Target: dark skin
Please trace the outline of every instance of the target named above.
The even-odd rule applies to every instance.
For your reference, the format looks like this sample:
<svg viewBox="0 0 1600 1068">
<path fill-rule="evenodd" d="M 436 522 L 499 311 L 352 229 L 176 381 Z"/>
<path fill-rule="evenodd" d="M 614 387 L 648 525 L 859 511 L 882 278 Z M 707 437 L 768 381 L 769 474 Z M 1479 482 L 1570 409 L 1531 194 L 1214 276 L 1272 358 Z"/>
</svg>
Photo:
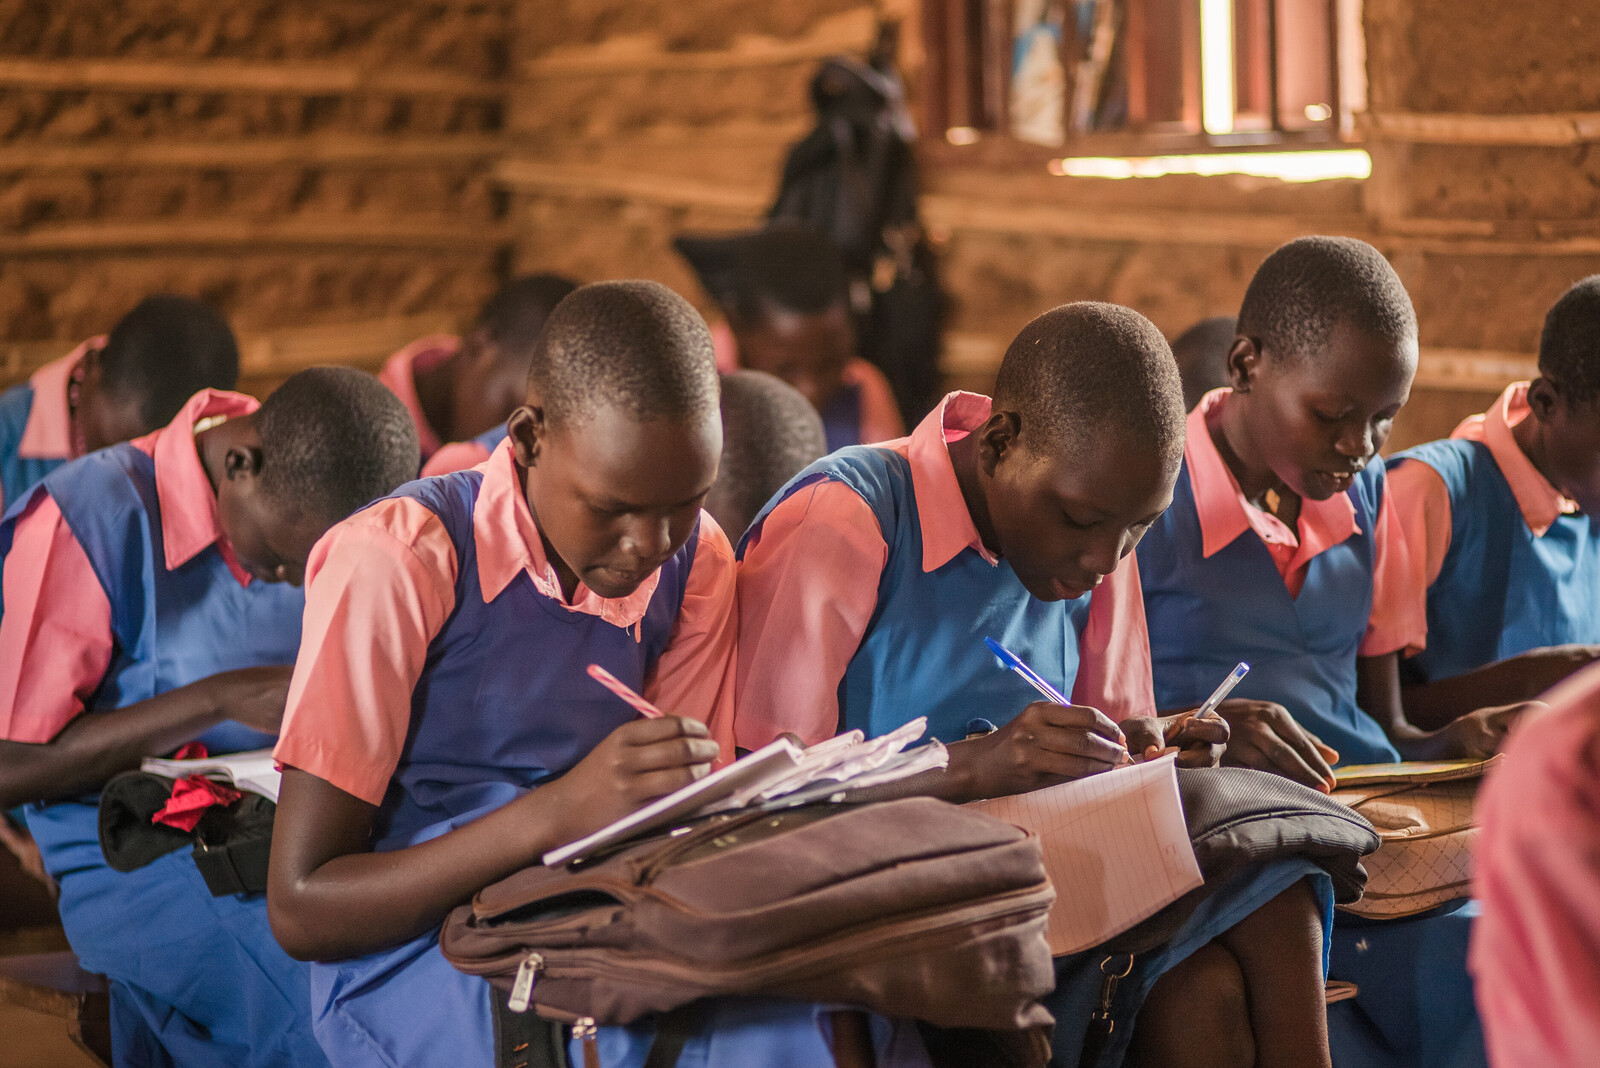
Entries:
<svg viewBox="0 0 1600 1068">
<path fill-rule="evenodd" d="M 84 354 L 77 403 L 73 411 L 74 422 L 82 432 L 86 451 L 91 452 L 150 433 L 159 428 L 147 425 L 140 408 L 140 398 L 118 396 L 107 388 L 104 381 L 103 347 L 91 347 Z"/>
<path fill-rule="evenodd" d="M 226 719 L 269 733 L 276 733 L 283 713 L 292 665 L 245 668 L 221 673 L 111 712 L 80 713 L 48 743 L 0 742 L 0 808 L 35 801 L 53 801 L 93 792 L 118 772 L 135 768 L 146 755 L 170 751 Z M 260 478 L 263 454 L 253 417 L 246 414 L 206 431 L 196 438 L 197 451 L 216 495 L 219 523 L 241 566 L 258 581 L 300 583 L 312 546 L 331 523 L 314 518 L 264 492 Z"/>
<path fill-rule="evenodd" d="M 1344 322 L 1335 324 L 1322 353 L 1298 355 L 1267 352 L 1256 337 L 1237 336 L 1229 355 L 1229 379 L 1234 392 L 1210 435 L 1247 499 L 1267 511 L 1276 497 L 1275 516 L 1295 528 L 1304 500 L 1323 501 L 1348 490 L 1356 474 L 1373 461 L 1387 439 L 1393 419 L 1408 398 L 1417 360 L 1416 342 L 1393 343 Z M 1436 731 L 1426 731 L 1407 721 L 1401 700 L 1397 655 L 1358 659 L 1357 704 L 1381 724 L 1403 758 L 1424 760 L 1474 756 L 1501 739 L 1520 708 L 1479 707 Z M 1249 750 L 1259 755 L 1258 765 L 1306 782 L 1307 770 L 1331 784 L 1329 750 L 1275 706 L 1241 709 L 1238 702 L 1225 702 L 1220 710 Z M 1307 759 L 1314 750 L 1322 762 Z"/>
<path fill-rule="evenodd" d="M 274 832 L 267 903 L 274 933 L 287 952 L 300 959 L 331 960 L 373 952 L 436 927 L 448 912 L 488 884 L 538 862 L 542 853 L 592 832 L 706 773 L 719 750 L 702 723 L 681 716 L 630 722 L 614 731 L 571 770 L 486 816 L 415 847 L 372 853 L 377 808 L 300 769 L 285 767 Z M 581 584 L 606 598 L 625 597 L 684 544 L 715 477 L 721 446 L 720 422 L 713 413 L 689 419 L 640 421 L 623 411 L 602 406 L 574 423 L 551 423 L 535 390 L 509 420 L 509 433 L 525 496 L 565 595 L 571 599 Z"/>
<path fill-rule="evenodd" d="M 1540 377 L 1530 382 L 1527 397 L 1532 414 L 1512 427 L 1513 438 L 1540 474 L 1587 515 L 1600 515 L 1600 399 L 1575 397 L 1552 379 Z M 1440 728 L 1482 705 L 1510 705 L 1537 697 L 1577 670 L 1600 658 L 1600 645 L 1569 644 L 1534 649 L 1450 678 L 1402 685 L 1405 714 L 1421 728 Z"/>
<path fill-rule="evenodd" d="M 848 309 L 841 303 L 819 313 L 796 313 L 766 303 L 757 317 L 730 317 L 729 324 L 735 336 L 742 366 L 775 375 L 800 392 L 820 412 L 842 390 L 845 367 L 856 357 L 856 338 Z"/>
<path fill-rule="evenodd" d="M 526 354 L 504 352 L 480 326 L 465 338 L 461 347 L 455 354 L 436 365 L 416 372 L 414 380 L 419 402 L 430 426 L 446 441 L 466 441 L 506 421 L 511 412 L 522 402 L 527 368 Z"/>
</svg>

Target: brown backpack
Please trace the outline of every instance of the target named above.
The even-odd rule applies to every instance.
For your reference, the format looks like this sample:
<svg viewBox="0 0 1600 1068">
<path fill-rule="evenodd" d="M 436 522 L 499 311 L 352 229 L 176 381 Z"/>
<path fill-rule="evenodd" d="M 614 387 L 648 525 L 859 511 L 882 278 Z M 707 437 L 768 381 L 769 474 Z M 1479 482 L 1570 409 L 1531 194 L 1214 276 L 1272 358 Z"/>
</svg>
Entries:
<svg viewBox="0 0 1600 1068">
<path fill-rule="evenodd" d="M 854 1006 L 949 1027 L 1018 1029 L 1051 1022 L 1038 1000 L 1055 986 L 1044 926 L 1053 895 L 1036 840 L 1022 830 L 976 812 L 925 797 L 865 804 L 820 804 L 767 812 L 744 811 L 705 818 L 677 832 L 625 844 L 607 854 L 564 868 L 531 867 L 486 888 L 447 919 L 440 937 L 442 952 L 456 967 L 510 993 L 510 1007 L 558 1020 L 620 1025 L 719 995 L 761 995 Z"/>
</svg>

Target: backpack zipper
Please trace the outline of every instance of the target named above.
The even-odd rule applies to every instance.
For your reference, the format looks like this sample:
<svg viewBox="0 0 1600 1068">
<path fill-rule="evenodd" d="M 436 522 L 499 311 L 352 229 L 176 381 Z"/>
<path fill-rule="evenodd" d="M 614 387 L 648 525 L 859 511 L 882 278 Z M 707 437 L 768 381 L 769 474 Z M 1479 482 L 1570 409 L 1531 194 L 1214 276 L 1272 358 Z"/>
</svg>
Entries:
<svg viewBox="0 0 1600 1068">
<path fill-rule="evenodd" d="M 544 957 L 539 952 L 529 952 L 518 968 L 507 1004 L 509 1011 L 517 1013 L 524 1013 L 528 1010 L 537 976 L 544 966 Z"/>
</svg>

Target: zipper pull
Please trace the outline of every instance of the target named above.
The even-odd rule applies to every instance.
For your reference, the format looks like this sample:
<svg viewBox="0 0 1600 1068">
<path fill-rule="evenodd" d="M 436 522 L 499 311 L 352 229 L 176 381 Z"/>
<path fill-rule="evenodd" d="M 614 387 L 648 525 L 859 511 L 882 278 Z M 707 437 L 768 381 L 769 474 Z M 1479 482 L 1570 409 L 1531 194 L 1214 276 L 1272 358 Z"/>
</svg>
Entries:
<svg viewBox="0 0 1600 1068">
<path fill-rule="evenodd" d="M 596 1037 L 597 1029 L 594 1019 L 590 1017 L 580 1017 L 572 1024 L 572 1036 L 580 1041 L 582 1047 L 584 1068 L 601 1068 L 597 1041 Z"/>
<path fill-rule="evenodd" d="M 536 952 L 530 952 L 524 959 L 518 969 L 507 1004 L 509 1011 L 517 1013 L 525 1013 L 529 1007 L 538 972 L 542 969 L 544 962 L 542 955 Z"/>
</svg>

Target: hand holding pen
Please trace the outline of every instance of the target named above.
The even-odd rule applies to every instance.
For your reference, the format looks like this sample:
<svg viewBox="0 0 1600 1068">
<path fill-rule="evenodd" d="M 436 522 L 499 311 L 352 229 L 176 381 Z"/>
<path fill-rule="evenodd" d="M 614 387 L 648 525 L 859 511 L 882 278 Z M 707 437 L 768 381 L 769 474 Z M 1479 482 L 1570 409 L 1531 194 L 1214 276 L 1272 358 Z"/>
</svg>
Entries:
<svg viewBox="0 0 1600 1068">
<path fill-rule="evenodd" d="M 1230 737 L 1230 727 L 1217 711 L 1218 707 L 1250 670 L 1248 663 L 1240 662 L 1198 708 L 1191 712 L 1141 722 L 1154 723 L 1156 739 L 1143 749 L 1141 759 L 1152 759 L 1175 751 L 1179 753 L 1179 766 L 1197 767 L 1216 766 Z"/>
</svg>

